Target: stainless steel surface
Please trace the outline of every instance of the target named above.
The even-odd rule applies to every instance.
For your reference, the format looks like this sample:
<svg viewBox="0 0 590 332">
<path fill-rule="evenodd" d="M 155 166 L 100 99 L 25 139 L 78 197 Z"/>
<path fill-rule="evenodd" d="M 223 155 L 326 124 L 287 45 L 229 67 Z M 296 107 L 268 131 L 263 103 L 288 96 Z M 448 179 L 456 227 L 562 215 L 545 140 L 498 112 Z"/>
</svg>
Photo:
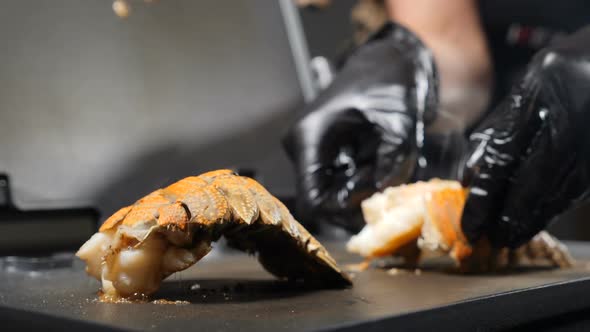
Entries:
<svg viewBox="0 0 590 332">
<path fill-rule="evenodd" d="M 300 84 L 305 102 L 311 102 L 316 96 L 318 92 L 318 88 L 312 76 L 311 64 L 311 60 L 307 44 L 298 9 L 293 0 L 279 0 L 281 11 L 285 22 L 285 26 L 294 60 L 296 66 Z"/>
</svg>

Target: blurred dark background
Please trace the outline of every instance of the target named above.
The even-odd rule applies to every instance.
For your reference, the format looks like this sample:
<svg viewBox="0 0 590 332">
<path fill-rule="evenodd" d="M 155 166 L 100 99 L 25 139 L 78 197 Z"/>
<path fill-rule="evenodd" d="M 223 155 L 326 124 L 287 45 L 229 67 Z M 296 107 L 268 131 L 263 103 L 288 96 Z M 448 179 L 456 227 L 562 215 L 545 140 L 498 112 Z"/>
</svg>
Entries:
<svg viewBox="0 0 590 332">
<path fill-rule="evenodd" d="M 0 13 L 0 37 L 4 42 L 0 58 L 0 171 L 11 175 L 14 204 L 24 209 L 40 209 L 87 206 L 96 206 L 103 215 L 138 198 L 142 194 L 180 178 L 220 167 L 256 169 L 259 179 L 279 194 L 289 191 L 292 186 L 290 167 L 280 148 L 279 137 L 293 113 L 303 102 L 279 5 L 262 1 L 241 2 L 212 0 L 206 1 L 160 1 L 150 5 L 134 1 L 130 17 L 123 20 L 114 14 L 109 0 L 61 0 L 55 1 L 11 0 L 2 2 Z"/>
<path fill-rule="evenodd" d="M 122 20 L 114 14 L 109 1 L 99 0 L 4 0 L 0 5 L 0 35 L 3 45 L 0 57 L 0 172 L 10 175 L 13 202 L 20 210 L 50 210 L 93 209 L 102 218 L 150 191 L 183 177 L 222 167 L 251 170 L 274 195 L 288 198 L 294 194 L 292 170 L 280 146 L 280 137 L 304 103 L 300 77 L 286 28 L 280 1 L 179 0 L 150 3 L 133 2 L 131 16 Z M 516 26 L 542 27 L 556 34 L 570 32 L 589 20 L 587 1 L 517 1 L 480 1 L 482 16 L 493 50 L 498 80 L 496 91 L 500 95 L 536 48 L 530 45 L 513 45 L 507 42 L 508 31 Z M 336 0 L 328 10 L 301 10 L 299 14 L 310 58 L 321 56 L 334 64 L 350 50 L 352 30 L 349 11 L 356 1 Z M 567 214 L 551 230 L 561 238 L 590 240 L 589 206 Z M 13 220 L 0 214 L 0 224 Z"/>
</svg>

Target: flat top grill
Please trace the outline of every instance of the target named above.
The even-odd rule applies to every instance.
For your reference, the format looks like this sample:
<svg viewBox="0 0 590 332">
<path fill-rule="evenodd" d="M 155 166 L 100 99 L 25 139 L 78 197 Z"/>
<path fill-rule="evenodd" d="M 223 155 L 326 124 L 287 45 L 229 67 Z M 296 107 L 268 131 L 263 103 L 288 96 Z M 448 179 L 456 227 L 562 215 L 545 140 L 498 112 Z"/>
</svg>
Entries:
<svg viewBox="0 0 590 332">
<path fill-rule="evenodd" d="M 262 269 L 255 258 L 223 250 L 204 260 L 191 268 L 169 278 L 155 297 L 170 300 L 188 301 L 188 304 L 112 304 L 96 302 L 96 294 L 99 282 L 85 275 L 82 262 L 76 261 L 72 267 L 39 272 L 0 271 L 0 322 L 41 329 L 132 330 L 177 331 L 197 330 L 210 331 L 276 331 L 381 329 L 394 327 L 423 329 L 448 327 L 454 330 L 482 328 L 506 328 L 566 313 L 590 308 L 590 297 L 579 294 L 590 294 L 590 270 L 585 260 L 590 257 L 590 244 L 569 243 L 573 255 L 579 259 L 576 268 L 561 270 L 536 269 L 515 271 L 509 274 L 481 275 L 459 275 L 425 269 L 418 275 L 412 273 L 388 274 L 386 270 L 372 269 L 354 275 L 354 287 L 347 289 L 310 290 L 301 285 L 278 281 Z M 346 254 L 343 242 L 326 242 L 327 246 L 341 264 L 358 262 L 359 258 Z"/>
</svg>

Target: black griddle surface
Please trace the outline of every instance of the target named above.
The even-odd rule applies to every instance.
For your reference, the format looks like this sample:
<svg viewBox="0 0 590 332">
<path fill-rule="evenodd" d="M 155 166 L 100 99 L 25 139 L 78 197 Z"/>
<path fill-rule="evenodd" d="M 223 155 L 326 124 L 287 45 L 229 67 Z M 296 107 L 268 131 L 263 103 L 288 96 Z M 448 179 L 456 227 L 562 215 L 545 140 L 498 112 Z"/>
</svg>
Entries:
<svg viewBox="0 0 590 332">
<path fill-rule="evenodd" d="M 276 280 L 262 269 L 255 258 L 239 253 L 216 252 L 190 269 L 169 278 L 155 297 L 190 302 L 189 304 L 113 304 L 96 302 L 99 282 L 88 277 L 83 271 L 83 264 L 77 260 L 73 268 L 33 273 L 0 271 L 0 320 L 5 324 L 49 330 L 54 329 L 91 330 L 216 331 L 232 331 L 377 330 L 392 328 L 417 330 L 447 328 L 454 330 L 485 330 L 510 327 L 566 313 L 590 308 L 590 270 L 585 258 L 590 257 L 590 245 L 571 243 L 570 247 L 579 260 L 577 267 L 563 270 L 527 270 L 506 274 L 468 276 L 425 270 L 419 275 L 409 273 L 390 275 L 384 270 L 374 269 L 354 274 L 354 287 L 347 289 L 314 290 Z M 357 262 L 359 258 L 345 254 L 343 242 L 327 242 L 327 247 L 341 264 Z"/>
</svg>

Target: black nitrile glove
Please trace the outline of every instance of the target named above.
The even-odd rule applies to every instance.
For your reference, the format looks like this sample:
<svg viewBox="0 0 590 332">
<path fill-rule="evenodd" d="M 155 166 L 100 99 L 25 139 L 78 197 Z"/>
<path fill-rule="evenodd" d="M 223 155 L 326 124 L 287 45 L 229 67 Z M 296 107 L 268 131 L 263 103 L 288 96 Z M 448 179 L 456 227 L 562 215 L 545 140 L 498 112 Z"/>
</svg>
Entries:
<svg viewBox="0 0 590 332">
<path fill-rule="evenodd" d="M 520 84 L 514 88 L 512 94 L 490 114 L 470 137 L 470 151 L 467 155 L 463 176 L 464 182 L 470 189 L 462 221 L 463 230 L 472 243 L 482 236 L 487 236 L 495 246 L 506 246 L 515 247 L 525 242 L 545 227 L 556 216 L 588 195 L 590 183 L 590 26 L 570 36 L 555 42 L 535 56 Z"/>
<path fill-rule="evenodd" d="M 400 26 L 392 23 L 386 25 L 355 52 L 347 61 L 331 85 L 313 102 L 307 107 L 304 117 L 296 122 L 285 138 L 284 145 L 295 166 L 298 196 L 297 216 L 307 225 L 323 220 L 338 224 L 352 231 L 358 231 L 364 225 L 360 213 L 360 202 L 378 190 L 388 186 L 408 181 L 413 174 L 422 141 L 424 124 L 433 119 L 437 100 L 437 82 L 433 60 L 431 54 L 414 34 Z"/>
</svg>

